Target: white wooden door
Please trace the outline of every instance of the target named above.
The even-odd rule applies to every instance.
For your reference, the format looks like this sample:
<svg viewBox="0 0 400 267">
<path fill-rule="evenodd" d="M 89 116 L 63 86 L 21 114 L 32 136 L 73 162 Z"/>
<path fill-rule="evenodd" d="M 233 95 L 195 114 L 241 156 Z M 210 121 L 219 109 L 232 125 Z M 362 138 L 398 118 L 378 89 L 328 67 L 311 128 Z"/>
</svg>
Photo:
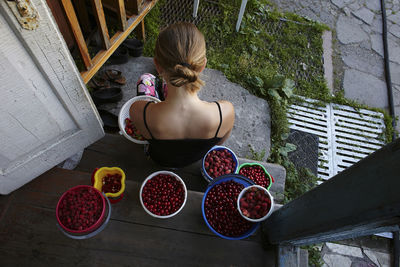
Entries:
<svg viewBox="0 0 400 267">
<path fill-rule="evenodd" d="M 104 136 L 101 120 L 53 18 L 45 0 L 36 0 L 26 1 L 32 3 L 39 16 L 38 27 L 33 30 L 24 29 L 16 18 L 6 0 L 0 0 L 0 194 L 7 194 L 23 185 Z"/>
</svg>

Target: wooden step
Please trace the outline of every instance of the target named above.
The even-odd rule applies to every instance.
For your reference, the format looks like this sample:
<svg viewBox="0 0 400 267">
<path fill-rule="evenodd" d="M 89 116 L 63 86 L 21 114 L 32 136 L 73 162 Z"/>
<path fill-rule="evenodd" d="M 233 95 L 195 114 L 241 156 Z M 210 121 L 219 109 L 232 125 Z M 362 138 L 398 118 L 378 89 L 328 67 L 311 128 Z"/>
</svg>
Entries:
<svg viewBox="0 0 400 267">
<path fill-rule="evenodd" d="M 58 200 L 62 193 L 74 186 L 84 184 L 90 184 L 90 173 L 53 168 L 28 184 L 9 195 L 0 197 L 0 206 L 3 210 L 0 214 L 0 253 L 3 265 L 25 265 L 30 266 L 63 264 L 67 265 L 76 264 L 85 266 L 92 265 L 118 266 L 125 265 L 188 266 L 192 265 L 201 266 L 209 265 L 222 266 L 274 266 L 275 260 L 275 254 L 274 249 L 263 250 L 259 230 L 252 236 L 244 240 L 231 241 L 223 239 L 215 235 L 207 228 L 201 213 L 201 202 L 203 193 L 199 192 L 189 191 L 187 202 L 183 210 L 173 218 L 167 219 L 157 219 L 148 215 L 141 206 L 139 199 L 139 183 L 128 180 L 123 199 L 118 203 L 112 205 L 111 220 L 105 229 L 95 237 L 84 240 L 74 240 L 63 235 L 56 225 L 55 208 Z"/>
<path fill-rule="evenodd" d="M 108 167 L 117 166 L 124 170 L 129 180 L 136 181 L 140 183 L 150 174 L 163 169 L 145 156 L 143 150 L 143 145 L 136 144 L 117 134 L 106 134 L 106 136 L 85 149 L 81 160 L 75 170 L 87 172 L 91 172 L 98 167 Z M 201 175 L 200 168 L 201 160 L 191 165 L 173 172 L 177 173 L 185 182 L 188 189 L 194 191 L 204 192 L 207 187 L 208 183 Z M 275 182 L 271 187 L 271 191 L 275 199 L 278 203 L 282 203 L 283 197 L 286 174 L 285 169 L 279 165 L 270 163 L 260 162 L 274 178 Z M 240 158 L 240 164 L 246 162 L 256 162 L 251 160 Z"/>
</svg>

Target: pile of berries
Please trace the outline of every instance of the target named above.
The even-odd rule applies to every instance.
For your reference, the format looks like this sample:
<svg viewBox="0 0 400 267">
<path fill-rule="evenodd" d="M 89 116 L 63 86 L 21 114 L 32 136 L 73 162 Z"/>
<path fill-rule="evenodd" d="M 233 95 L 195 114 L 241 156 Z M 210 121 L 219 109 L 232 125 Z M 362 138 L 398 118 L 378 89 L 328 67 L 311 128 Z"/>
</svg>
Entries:
<svg viewBox="0 0 400 267">
<path fill-rule="evenodd" d="M 182 205 L 184 201 L 185 197 L 185 190 L 183 184 L 173 176 L 168 174 L 158 174 L 146 182 L 145 186 L 143 187 L 142 194 L 142 200 L 145 207 L 152 213 L 159 216 L 166 216 L 171 214 L 177 211 Z"/>
<path fill-rule="evenodd" d="M 135 139 L 140 140 L 145 140 L 144 138 L 139 131 L 134 125 L 130 119 L 128 118 L 126 118 L 125 121 L 125 132 L 129 135 Z"/>
<path fill-rule="evenodd" d="M 242 217 L 237 208 L 237 199 L 239 194 L 244 187 L 243 185 L 232 180 L 215 185 L 209 192 L 206 197 L 204 205 L 205 215 L 208 222 L 215 231 L 225 236 L 232 237 L 240 236 L 249 231 L 253 224 Z"/>
<path fill-rule="evenodd" d="M 268 194 L 264 190 L 254 187 L 249 188 L 243 195 L 239 201 L 240 209 L 243 215 L 252 219 L 258 219 L 264 217 L 269 211 L 271 207 L 271 200 Z"/>
<path fill-rule="evenodd" d="M 75 190 L 68 191 L 66 195 L 62 198 L 58 208 L 58 215 L 61 222 L 65 227 L 71 230 L 84 230 L 90 227 L 97 222 L 101 215 L 103 209 L 103 205 L 101 196 L 96 189 L 88 187 L 80 187 Z"/>
<path fill-rule="evenodd" d="M 216 149 L 211 151 L 206 155 L 206 157 L 204 161 L 204 166 L 208 175 L 213 178 L 219 177 L 220 176 L 226 174 L 234 173 L 236 166 L 236 164 L 234 160 L 233 155 L 229 150 L 225 149 L 217 150 Z"/>
<path fill-rule="evenodd" d="M 270 185 L 270 180 L 268 176 L 262 167 L 257 165 L 252 165 L 254 166 L 247 166 L 243 167 L 239 170 L 239 174 L 244 176 L 252 180 L 258 185 L 262 186 L 266 188 Z"/>
<path fill-rule="evenodd" d="M 117 173 L 118 174 L 107 174 L 102 180 L 102 192 L 107 193 L 116 193 L 120 191 L 121 189 L 121 180 L 122 176 L 121 175 Z"/>
</svg>

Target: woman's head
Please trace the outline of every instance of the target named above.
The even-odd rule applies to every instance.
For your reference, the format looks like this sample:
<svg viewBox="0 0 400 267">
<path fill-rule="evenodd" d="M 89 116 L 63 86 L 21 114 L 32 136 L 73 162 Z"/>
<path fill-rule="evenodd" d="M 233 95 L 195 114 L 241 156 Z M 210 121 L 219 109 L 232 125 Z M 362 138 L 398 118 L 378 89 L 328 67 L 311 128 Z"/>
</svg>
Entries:
<svg viewBox="0 0 400 267">
<path fill-rule="evenodd" d="M 198 30 L 194 24 L 184 22 L 180 22 L 171 25 L 161 31 L 156 42 L 155 53 L 155 58 L 156 62 L 162 70 L 162 76 L 174 86 L 178 87 L 185 86 L 185 88 L 191 92 L 196 92 L 204 83 L 200 80 L 199 75 L 206 63 L 206 47 L 203 34 Z"/>
</svg>

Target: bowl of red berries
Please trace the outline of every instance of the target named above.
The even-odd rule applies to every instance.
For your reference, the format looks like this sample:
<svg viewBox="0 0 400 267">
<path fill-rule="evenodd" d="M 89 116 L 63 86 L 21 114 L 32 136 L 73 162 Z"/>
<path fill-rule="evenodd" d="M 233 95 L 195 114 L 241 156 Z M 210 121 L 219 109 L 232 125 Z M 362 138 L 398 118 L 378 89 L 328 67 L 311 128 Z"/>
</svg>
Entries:
<svg viewBox="0 0 400 267">
<path fill-rule="evenodd" d="M 213 233 L 225 239 L 232 240 L 237 240 L 247 238 L 255 232 L 259 226 L 259 223 L 250 222 L 241 216 L 237 208 L 237 199 L 241 191 L 245 188 L 251 185 L 254 185 L 254 182 L 238 174 L 229 174 L 218 177 L 210 183 L 203 196 L 202 205 L 202 213 L 206 224 Z"/>
<path fill-rule="evenodd" d="M 120 134 L 127 138 L 129 140 L 135 143 L 140 144 L 148 144 L 148 143 L 133 123 L 130 117 L 130 108 L 133 103 L 137 101 L 145 101 L 162 102 L 157 98 L 151 96 L 143 95 L 142 96 L 138 96 L 134 97 L 126 102 L 122 107 L 119 113 L 118 119 L 118 123 L 120 130 Z"/>
<path fill-rule="evenodd" d="M 252 180 L 258 185 L 262 186 L 268 190 L 269 190 L 273 182 L 273 178 L 272 177 L 267 171 L 264 166 L 258 163 L 244 163 L 239 166 L 237 173 L 246 177 Z"/>
<path fill-rule="evenodd" d="M 209 182 L 218 177 L 223 175 L 236 173 L 238 166 L 238 158 L 232 150 L 227 147 L 223 146 L 215 146 L 209 150 L 205 155 L 202 160 L 201 172 L 203 177 Z"/>
<path fill-rule="evenodd" d="M 172 217 L 179 213 L 183 208 L 187 199 L 187 190 L 184 181 L 175 173 L 168 171 L 158 171 L 148 176 L 141 185 L 139 196 L 141 204 L 146 212 L 153 217 L 164 219 Z"/>
<path fill-rule="evenodd" d="M 270 216 L 273 211 L 274 205 L 273 197 L 265 187 L 258 185 L 253 185 L 243 189 L 240 193 L 237 199 L 237 207 L 238 211 L 243 218 L 251 222 L 260 222 L 266 219 Z"/>
<path fill-rule="evenodd" d="M 59 226 L 68 233 L 73 234 L 86 234 L 94 231 L 100 227 L 105 221 L 106 207 L 106 201 L 102 193 L 92 186 L 84 185 L 79 185 L 69 189 L 63 193 L 58 202 L 56 208 L 56 216 Z"/>
</svg>

